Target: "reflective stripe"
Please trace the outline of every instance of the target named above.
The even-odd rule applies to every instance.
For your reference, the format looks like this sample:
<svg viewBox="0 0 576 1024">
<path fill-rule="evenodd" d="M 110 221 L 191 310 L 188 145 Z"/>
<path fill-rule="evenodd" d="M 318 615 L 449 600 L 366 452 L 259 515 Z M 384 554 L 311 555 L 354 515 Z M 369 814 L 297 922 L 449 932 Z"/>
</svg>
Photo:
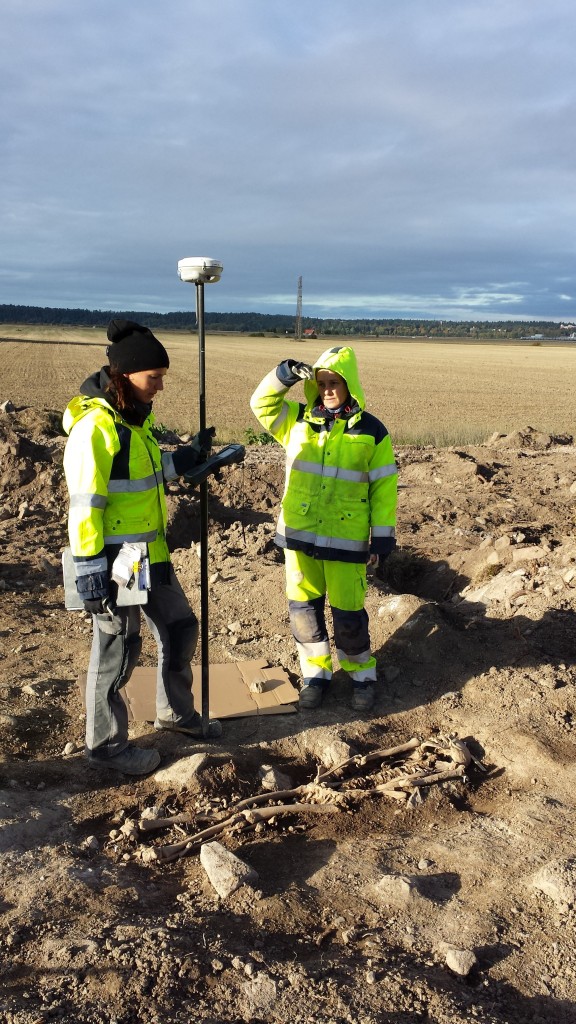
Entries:
<svg viewBox="0 0 576 1024">
<path fill-rule="evenodd" d="M 287 467 L 288 471 L 293 469 L 315 475 L 341 479 L 353 482 L 362 483 L 368 482 L 369 478 L 369 474 L 353 470 L 344 469 L 337 466 L 333 466 L 302 460 L 296 458 L 292 459 L 287 458 Z"/>
<path fill-rule="evenodd" d="M 354 540 L 330 536 L 323 536 L 310 531 L 299 530 L 289 527 L 282 521 L 278 523 L 278 527 L 277 532 L 279 536 L 292 540 L 297 540 L 323 548 L 332 548 L 350 551 L 367 552 L 369 548 L 369 544 L 368 540 Z"/>
<path fill-rule="evenodd" d="M 345 661 L 340 663 L 341 668 L 348 674 L 354 683 L 373 683 L 377 681 L 376 667 L 354 670 L 348 666 L 352 664 Z"/>
<path fill-rule="evenodd" d="M 397 475 L 397 467 L 395 463 L 391 463 L 371 470 L 368 475 L 371 482 L 387 477 Z"/>
<path fill-rule="evenodd" d="M 70 497 L 70 508 L 89 507 L 104 509 L 107 504 L 107 500 L 106 496 L 95 494 L 85 493 L 87 494 L 75 494 Z"/>
<path fill-rule="evenodd" d="M 109 480 L 108 489 L 110 493 L 135 493 L 153 489 L 157 487 L 158 479 L 162 474 L 154 474 L 146 477 L 134 480 L 127 479 L 115 480 Z"/>
<path fill-rule="evenodd" d="M 99 573 L 103 573 L 107 572 L 108 565 L 106 556 L 102 556 L 91 560 L 74 560 L 74 568 L 77 577 Z"/>
<path fill-rule="evenodd" d="M 269 432 L 273 434 L 276 429 L 283 423 L 286 418 L 288 414 L 289 408 L 287 404 L 283 403 L 282 409 L 279 414 L 274 421 L 270 424 L 269 428 Z"/>
<path fill-rule="evenodd" d="M 314 681 L 329 681 L 332 676 L 332 663 L 328 641 L 303 644 L 297 641 L 296 645 L 304 684 Z"/>
<path fill-rule="evenodd" d="M 301 653 L 311 660 L 320 659 L 329 655 L 330 648 L 329 641 L 325 640 L 326 641 L 310 642 L 303 642 L 297 641 L 297 645 Z"/>
<path fill-rule="evenodd" d="M 270 391 L 279 394 L 287 391 L 289 386 L 280 381 L 278 377 L 275 369 L 268 373 L 259 387 L 262 387 L 265 383 Z"/>
<path fill-rule="evenodd" d="M 354 683 L 371 683 L 377 681 L 376 661 L 369 650 L 358 655 L 354 655 L 353 659 L 344 652 L 338 649 L 337 654 L 341 669 L 349 675 Z"/>
<path fill-rule="evenodd" d="M 395 527 L 389 526 L 382 526 L 378 527 L 372 527 L 371 533 L 373 538 L 380 537 L 391 537 L 395 538 L 396 534 Z"/>
<path fill-rule="evenodd" d="M 104 544 L 119 544 L 125 542 L 133 542 L 138 541 L 150 543 L 156 540 L 158 535 L 158 531 L 154 530 L 153 531 L 138 533 L 129 533 L 109 535 L 104 537 Z"/>
<path fill-rule="evenodd" d="M 174 467 L 173 454 L 172 452 L 162 452 L 162 466 L 164 478 L 167 481 L 171 481 L 177 479 L 178 475 Z"/>
</svg>

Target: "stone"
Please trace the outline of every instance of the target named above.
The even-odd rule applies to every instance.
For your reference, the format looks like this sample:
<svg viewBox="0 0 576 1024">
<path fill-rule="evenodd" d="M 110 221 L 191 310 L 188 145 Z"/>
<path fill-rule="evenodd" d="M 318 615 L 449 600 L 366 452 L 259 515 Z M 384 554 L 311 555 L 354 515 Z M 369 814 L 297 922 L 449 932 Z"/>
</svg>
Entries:
<svg viewBox="0 0 576 1024">
<path fill-rule="evenodd" d="M 210 882 L 221 898 L 226 898 L 238 890 L 241 886 L 255 884 L 258 880 L 258 873 L 252 868 L 217 841 L 203 844 L 200 850 L 200 861 L 208 877 Z"/>
<path fill-rule="evenodd" d="M 537 871 L 532 880 L 533 887 L 547 896 L 561 909 L 574 906 L 576 902 L 576 858 L 570 858 L 565 860 L 554 860 L 549 862 Z"/>
<path fill-rule="evenodd" d="M 445 957 L 445 961 L 450 970 L 463 977 L 467 976 L 477 963 L 477 959 L 473 951 L 466 949 L 449 948 L 446 952 Z"/>
<path fill-rule="evenodd" d="M 180 789 L 186 787 L 190 782 L 200 771 L 209 760 L 209 756 L 205 753 L 200 752 L 187 757 L 180 758 L 172 764 L 158 770 L 154 776 L 155 783 L 161 786 L 174 786 Z"/>
<path fill-rule="evenodd" d="M 259 770 L 259 774 L 261 779 L 261 788 L 267 791 L 274 791 L 289 790 L 293 788 L 293 783 L 291 778 L 274 766 L 268 765 L 262 765 Z"/>
<path fill-rule="evenodd" d="M 261 972 L 246 983 L 243 989 L 244 996 L 248 1006 L 249 1013 L 251 1017 L 259 1017 L 270 1013 L 277 999 L 277 985 L 273 978 L 269 977 L 265 972 Z"/>
<path fill-rule="evenodd" d="M 514 595 L 522 587 L 522 583 L 526 575 L 526 570 L 518 569 L 513 572 L 502 571 L 486 584 L 464 590 L 466 602 L 473 603 L 480 603 L 486 605 L 493 601 L 502 602 Z"/>
<path fill-rule="evenodd" d="M 419 898 L 418 892 L 413 880 L 409 876 L 391 873 L 383 873 L 369 888 L 378 905 L 385 907 L 392 906 L 404 906 Z"/>
<path fill-rule="evenodd" d="M 513 562 L 536 561 L 546 556 L 548 552 L 547 552 L 539 545 L 526 545 L 528 546 L 518 547 L 514 549 L 512 554 Z"/>
</svg>

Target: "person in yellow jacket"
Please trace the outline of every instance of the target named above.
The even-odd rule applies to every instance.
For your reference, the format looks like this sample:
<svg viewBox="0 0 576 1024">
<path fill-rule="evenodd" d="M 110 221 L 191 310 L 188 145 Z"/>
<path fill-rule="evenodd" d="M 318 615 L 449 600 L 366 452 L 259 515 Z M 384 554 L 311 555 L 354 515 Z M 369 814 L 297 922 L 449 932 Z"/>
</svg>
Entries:
<svg viewBox="0 0 576 1024">
<path fill-rule="evenodd" d="M 386 557 L 395 547 L 397 472 L 390 437 L 384 425 L 365 409 L 365 398 L 353 349 L 346 346 L 327 349 L 312 366 L 289 358 L 281 363 L 264 378 L 251 397 L 251 408 L 261 424 L 286 450 L 286 481 L 275 541 L 284 550 L 287 594 L 291 627 L 297 646 L 303 680 L 299 701 L 301 709 L 317 708 L 332 677 L 332 662 L 325 616 L 326 594 L 331 607 L 335 642 L 339 664 L 353 680 L 352 707 L 365 712 L 373 706 L 377 663 L 371 652 L 368 615 L 365 609 L 366 566 Z M 303 379 L 306 403 L 286 399 L 287 390 Z"/>
<path fill-rule="evenodd" d="M 166 537 L 167 513 L 163 482 L 188 474 L 205 460 L 212 444 L 213 427 L 203 430 L 189 444 L 171 453 L 161 452 L 153 432 L 152 400 L 161 389 L 170 364 L 166 349 L 150 330 L 132 321 L 113 319 L 108 326 L 108 364 L 90 376 L 64 411 L 63 425 L 68 437 L 63 461 L 69 496 L 68 530 L 78 593 L 93 618 L 93 636 L 86 686 L 86 755 L 91 766 L 106 766 L 128 775 L 146 775 L 160 764 L 159 752 L 129 743 L 127 709 L 119 691 L 128 681 L 140 655 L 141 608 L 158 648 L 158 665 L 155 727 L 201 738 L 203 722 L 193 703 L 191 662 L 198 638 L 198 623 L 171 565 Z M 149 586 L 147 604 L 116 607 L 117 585 L 111 578 L 111 568 L 124 543 L 144 545 L 149 561 Z M 210 721 L 208 736 L 221 736 L 220 722 Z"/>
</svg>

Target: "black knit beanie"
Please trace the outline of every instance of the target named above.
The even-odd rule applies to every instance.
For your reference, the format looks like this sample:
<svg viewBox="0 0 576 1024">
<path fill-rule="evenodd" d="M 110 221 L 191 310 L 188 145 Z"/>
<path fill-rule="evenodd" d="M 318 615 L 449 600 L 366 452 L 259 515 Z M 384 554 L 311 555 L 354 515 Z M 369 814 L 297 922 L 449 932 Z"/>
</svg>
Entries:
<svg viewBox="0 0 576 1024">
<path fill-rule="evenodd" d="M 112 343 L 106 350 L 111 370 L 123 373 L 132 373 L 147 370 L 169 367 L 169 358 L 165 348 L 149 329 L 131 321 L 120 319 L 112 319 L 108 325 L 107 336 Z"/>
</svg>

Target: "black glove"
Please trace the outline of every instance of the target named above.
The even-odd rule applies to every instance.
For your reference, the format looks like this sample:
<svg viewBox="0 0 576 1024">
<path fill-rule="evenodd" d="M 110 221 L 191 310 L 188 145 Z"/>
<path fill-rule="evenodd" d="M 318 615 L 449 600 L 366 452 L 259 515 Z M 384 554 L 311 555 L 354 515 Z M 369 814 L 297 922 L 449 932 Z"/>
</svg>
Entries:
<svg viewBox="0 0 576 1024">
<path fill-rule="evenodd" d="M 205 461 L 209 454 L 212 446 L 212 442 L 216 432 L 215 427 L 208 427 L 201 430 L 193 437 L 191 443 L 173 452 L 172 458 L 175 471 L 178 476 L 184 476 Z"/>
<path fill-rule="evenodd" d="M 76 578 L 76 587 L 79 595 L 83 602 L 85 610 L 92 614 L 98 614 L 109 610 L 105 606 L 105 602 L 109 602 L 109 583 L 107 573 L 98 572 L 82 575 Z"/>
<path fill-rule="evenodd" d="M 214 437 L 216 433 L 216 430 L 214 426 L 210 427 L 204 428 L 197 433 L 192 440 L 191 447 L 198 449 L 198 450 L 202 457 L 199 461 L 205 461 L 211 450 Z"/>
<path fill-rule="evenodd" d="M 276 369 L 276 373 L 281 383 L 288 387 L 292 386 L 301 380 L 308 380 L 314 378 L 314 369 L 310 364 L 292 359 L 288 359 L 280 363 Z"/>
</svg>

